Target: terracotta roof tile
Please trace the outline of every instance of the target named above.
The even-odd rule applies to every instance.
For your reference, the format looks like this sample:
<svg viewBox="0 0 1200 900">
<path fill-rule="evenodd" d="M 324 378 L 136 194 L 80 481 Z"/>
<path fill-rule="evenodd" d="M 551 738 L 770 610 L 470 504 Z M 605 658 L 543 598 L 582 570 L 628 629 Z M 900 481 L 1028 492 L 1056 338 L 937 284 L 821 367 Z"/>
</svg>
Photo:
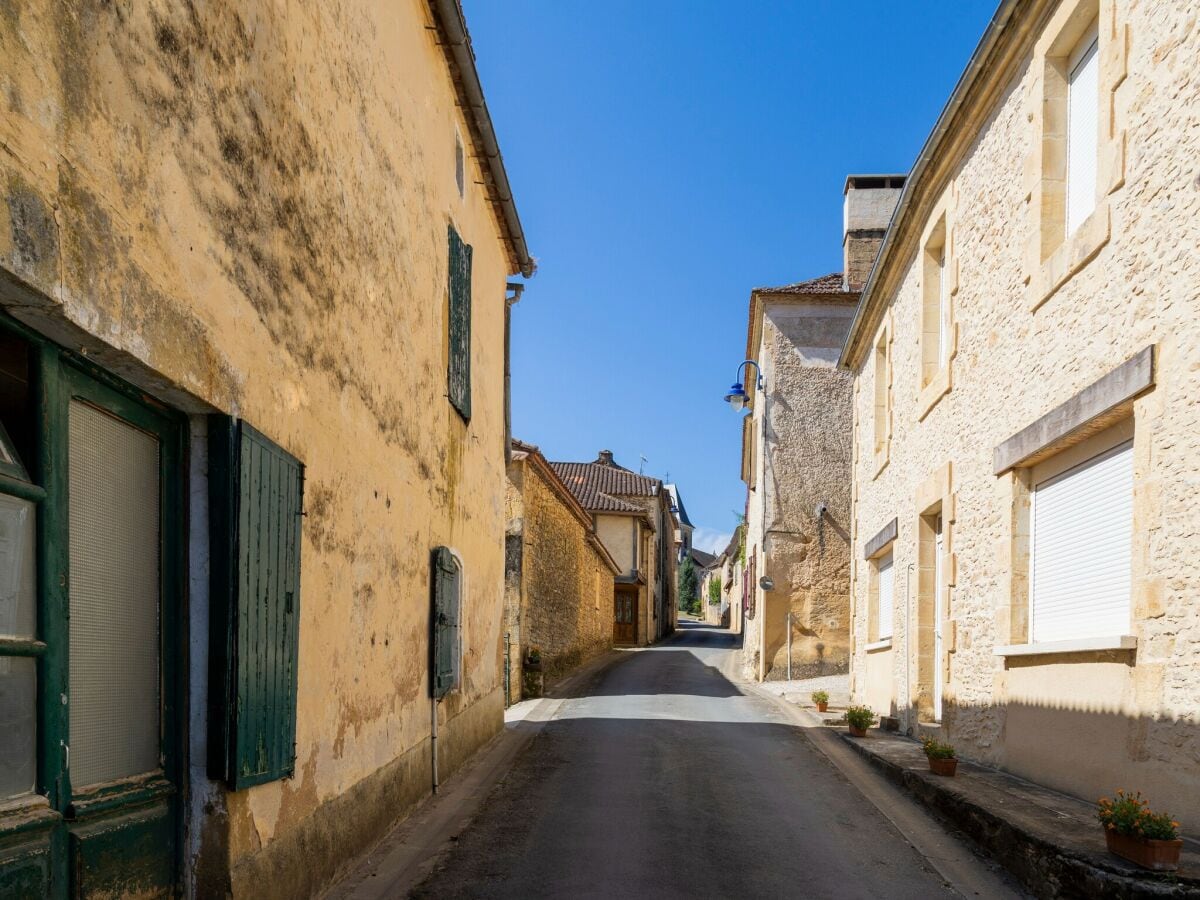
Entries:
<svg viewBox="0 0 1200 900">
<path fill-rule="evenodd" d="M 585 509 L 596 512 L 642 513 L 643 509 L 635 504 L 627 502 L 620 497 L 640 496 L 653 497 L 659 494 L 661 483 L 658 479 L 638 474 L 614 464 L 599 463 L 551 462 L 551 466 Z"/>
<path fill-rule="evenodd" d="M 763 287 L 755 288 L 754 291 L 767 293 L 814 294 L 837 293 L 848 293 L 843 286 L 843 273 L 835 272 L 820 277 L 787 285 L 775 287 Z"/>
</svg>

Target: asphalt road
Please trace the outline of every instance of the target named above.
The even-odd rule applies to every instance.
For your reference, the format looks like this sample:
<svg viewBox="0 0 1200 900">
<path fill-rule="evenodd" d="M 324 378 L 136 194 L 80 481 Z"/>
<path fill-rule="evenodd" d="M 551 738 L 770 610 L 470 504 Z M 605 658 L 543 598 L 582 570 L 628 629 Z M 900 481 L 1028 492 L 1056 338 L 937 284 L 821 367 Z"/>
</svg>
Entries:
<svg viewBox="0 0 1200 900">
<path fill-rule="evenodd" d="M 689 625 L 671 642 L 635 653 L 581 685 L 531 743 L 436 870 L 413 892 L 416 897 L 683 898 L 926 898 L 955 895 L 889 821 L 767 700 L 744 694 L 724 674 L 735 638 L 724 631 Z"/>
</svg>

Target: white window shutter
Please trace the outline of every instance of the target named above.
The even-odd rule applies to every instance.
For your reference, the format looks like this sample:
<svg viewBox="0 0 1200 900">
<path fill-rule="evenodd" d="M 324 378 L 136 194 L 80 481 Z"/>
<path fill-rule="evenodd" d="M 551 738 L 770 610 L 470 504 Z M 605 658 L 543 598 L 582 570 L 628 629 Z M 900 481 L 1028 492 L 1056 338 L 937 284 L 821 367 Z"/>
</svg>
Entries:
<svg viewBox="0 0 1200 900">
<path fill-rule="evenodd" d="M 1035 486 L 1032 505 L 1031 641 L 1036 643 L 1127 634 L 1130 628 L 1133 496 L 1132 442 L 1128 442 Z"/>
<path fill-rule="evenodd" d="M 1099 76 L 1098 43 L 1093 30 L 1081 43 L 1069 62 L 1067 161 L 1066 189 L 1067 193 L 1066 234 L 1071 235 L 1094 210 L 1097 192 Z"/>
<path fill-rule="evenodd" d="M 890 553 L 880 560 L 878 568 L 878 624 L 877 639 L 881 640 L 893 636 L 894 579 L 893 557 Z"/>
</svg>

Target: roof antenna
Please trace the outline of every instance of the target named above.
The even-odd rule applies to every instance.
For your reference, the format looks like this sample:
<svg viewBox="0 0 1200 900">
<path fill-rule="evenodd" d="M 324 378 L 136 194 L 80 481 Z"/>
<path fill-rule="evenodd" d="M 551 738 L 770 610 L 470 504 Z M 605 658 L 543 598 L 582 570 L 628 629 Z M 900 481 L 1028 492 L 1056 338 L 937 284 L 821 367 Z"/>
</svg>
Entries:
<svg viewBox="0 0 1200 900">
<path fill-rule="evenodd" d="M 639 474 L 644 474 L 644 466 L 648 459 L 644 455 L 640 455 L 640 459 Z"/>
</svg>

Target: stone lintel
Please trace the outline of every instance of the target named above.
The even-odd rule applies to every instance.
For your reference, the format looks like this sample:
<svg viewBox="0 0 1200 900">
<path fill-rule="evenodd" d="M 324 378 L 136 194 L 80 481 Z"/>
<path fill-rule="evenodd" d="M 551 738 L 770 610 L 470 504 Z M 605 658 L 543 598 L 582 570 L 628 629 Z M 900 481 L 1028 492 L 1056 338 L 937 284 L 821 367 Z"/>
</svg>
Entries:
<svg viewBox="0 0 1200 900">
<path fill-rule="evenodd" d="M 994 448 L 994 475 L 1000 475 L 1017 466 L 1029 465 L 1109 424 L 1115 415 L 1123 413 L 1134 398 L 1154 386 L 1154 345 L 1150 345 L 1054 409 Z"/>
<path fill-rule="evenodd" d="M 898 519 L 894 518 L 885 525 L 879 532 L 864 545 L 864 559 L 870 559 L 874 557 L 888 544 L 896 540 L 898 533 Z"/>
</svg>

